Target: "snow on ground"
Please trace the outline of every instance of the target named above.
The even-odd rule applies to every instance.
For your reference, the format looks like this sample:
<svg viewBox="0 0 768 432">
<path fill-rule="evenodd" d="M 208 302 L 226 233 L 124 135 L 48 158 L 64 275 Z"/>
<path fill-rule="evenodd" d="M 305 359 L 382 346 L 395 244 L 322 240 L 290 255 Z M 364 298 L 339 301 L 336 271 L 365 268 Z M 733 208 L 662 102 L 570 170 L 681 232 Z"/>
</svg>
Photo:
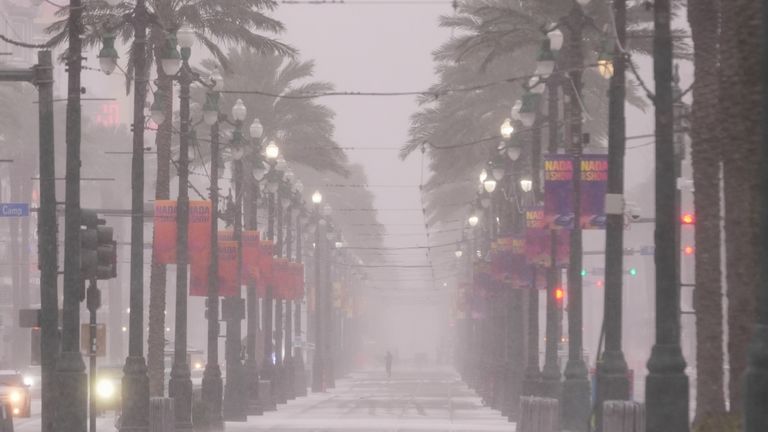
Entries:
<svg viewBox="0 0 768 432">
<path fill-rule="evenodd" d="M 387 379 L 383 371 L 373 370 L 355 373 L 337 382 L 336 388 L 324 393 L 314 394 L 279 405 L 277 411 L 251 417 L 244 423 L 230 422 L 226 423 L 226 430 L 235 432 L 266 431 L 296 432 L 302 431 L 311 432 L 355 431 L 368 432 L 396 432 L 439 431 L 474 432 L 497 431 L 513 432 L 516 428 L 496 411 L 482 405 L 480 399 L 449 369 L 395 370 L 392 379 Z M 40 432 L 39 415 L 29 419 L 17 419 L 15 432 Z M 114 416 L 108 415 L 99 418 L 97 432 L 114 432 Z"/>
</svg>

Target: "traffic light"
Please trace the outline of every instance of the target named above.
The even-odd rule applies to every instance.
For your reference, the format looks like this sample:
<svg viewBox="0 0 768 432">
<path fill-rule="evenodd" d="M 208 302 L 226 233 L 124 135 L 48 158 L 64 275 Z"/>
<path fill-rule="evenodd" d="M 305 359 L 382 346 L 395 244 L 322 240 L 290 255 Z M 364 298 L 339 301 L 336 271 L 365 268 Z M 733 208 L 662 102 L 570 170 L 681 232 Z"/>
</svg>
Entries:
<svg viewBox="0 0 768 432">
<path fill-rule="evenodd" d="M 100 280 L 105 280 L 117 277 L 116 268 L 117 268 L 116 255 L 116 243 L 113 239 L 113 227 L 99 226 L 97 229 L 97 237 L 98 241 L 97 256 L 98 257 L 96 278 Z"/>
<path fill-rule="evenodd" d="M 636 268 L 633 267 L 628 270 L 628 274 L 631 276 L 637 276 L 638 272 Z"/>
<path fill-rule="evenodd" d="M 565 297 L 565 293 L 563 289 L 559 287 L 556 287 L 554 291 L 554 297 L 556 301 L 558 310 L 563 308 L 564 299 Z"/>
<path fill-rule="evenodd" d="M 681 223 L 684 225 L 695 225 L 695 214 L 691 213 L 683 213 L 681 216 Z"/>
<path fill-rule="evenodd" d="M 81 229 L 80 234 L 81 251 L 80 252 L 80 264 L 81 276 L 83 280 L 89 280 L 97 277 L 98 257 L 98 226 L 102 225 L 106 222 L 99 218 L 94 210 L 81 209 L 80 220 Z"/>
<path fill-rule="evenodd" d="M 588 273 L 587 269 L 583 268 L 582 269 L 580 273 L 582 277 L 586 277 L 588 274 Z"/>
<path fill-rule="evenodd" d="M 683 247 L 683 251 L 686 256 L 690 256 L 694 254 L 695 253 L 695 249 L 694 247 L 690 245 L 687 245 Z"/>
</svg>

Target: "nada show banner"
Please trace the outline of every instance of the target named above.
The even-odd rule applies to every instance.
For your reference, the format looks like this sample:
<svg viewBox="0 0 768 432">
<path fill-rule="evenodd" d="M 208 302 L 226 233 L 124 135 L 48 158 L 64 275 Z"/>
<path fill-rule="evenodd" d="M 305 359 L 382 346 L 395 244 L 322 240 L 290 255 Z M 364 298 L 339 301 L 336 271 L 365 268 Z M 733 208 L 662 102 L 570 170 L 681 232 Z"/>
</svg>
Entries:
<svg viewBox="0 0 768 432">
<path fill-rule="evenodd" d="M 154 262 L 160 264 L 176 264 L 177 255 L 177 202 L 172 200 L 157 200 L 154 204 L 154 219 L 153 250 Z M 210 262 L 211 248 L 211 215 L 212 209 L 210 201 L 189 201 L 188 250 L 188 263 L 197 265 L 204 266 Z"/>
<path fill-rule="evenodd" d="M 212 247 L 211 242 L 211 223 L 212 207 L 210 201 L 189 201 L 189 208 L 188 245 L 188 263 L 195 265 L 207 265 L 210 263 Z"/>
<path fill-rule="evenodd" d="M 526 260 L 529 264 L 543 266 L 549 266 L 550 244 L 550 231 L 546 223 L 544 216 L 544 208 L 541 204 L 528 208 L 525 212 L 526 227 L 525 238 L 525 250 Z"/>
<path fill-rule="evenodd" d="M 237 242 L 229 240 L 218 241 L 218 280 L 219 296 L 224 297 L 236 297 L 240 295 L 240 291 L 237 279 Z M 190 267 L 190 277 L 189 296 L 207 296 L 209 282 L 210 264 L 201 265 L 193 263 Z"/>
<path fill-rule="evenodd" d="M 544 218 L 547 226 L 553 229 L 573 229 L 576 224 L 573 197 L 573 183 L 574 167 L 572 155 L 550 155 L 545 157 L 544 165 L 545 177 L 545 199 Z M 606 155 L 594 155 L 589 154 L 581 156 L 580 169 L 580 188 L 581 212 L 579 226 L 583 229 L 604 229 L 606 220 L 604 210 L 607 185 L 607 170 L 608 164 Z"/>
<path fill-rule="evenodd" d="M 605 210 L 605 197 L 607 190 L 608 164 L 607 155 L 583 155 L 581 162 L 581 213 L 580 222 L 582 229 L 604 229 L 606 221 Z"/>
<path fill-rule="evenodd" d="M 153 242 L 153 259 L 156 264 L 174 264 L 176 261 L 176 241 L 177 233 L 176 210 L 177 210 L 176 201 L 170 200 L 156 200 L 154 203 L 154 219 Z"/>
<path fill-rule="evenodd" d="M 573 161 L 570 155 L 547 155 L 544 160 L 545 188 L 545 194 L 544 217 L 546 225 L 552 229 L 573 229 L 575 221 L 575 216 L 573 204 Z"/>
</svg>

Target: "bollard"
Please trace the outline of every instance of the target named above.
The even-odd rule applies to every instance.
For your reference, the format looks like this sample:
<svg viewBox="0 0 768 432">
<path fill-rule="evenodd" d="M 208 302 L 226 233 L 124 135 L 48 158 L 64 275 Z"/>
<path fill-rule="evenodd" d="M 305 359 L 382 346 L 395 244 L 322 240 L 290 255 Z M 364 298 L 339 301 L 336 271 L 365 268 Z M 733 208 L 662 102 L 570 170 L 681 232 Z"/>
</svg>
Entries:
<svg viewBox="0 0 768 432">
<path fill-rule="evenodd" d="M 1 404 L 0 407 L 0 432 L 13 432 L 14 428 L 12 415 L 12 411 L 9 405 Z"/>
<path fill-rule="evenodd" d="M 559 400 L 550 398 L 528 397 L 520 397 L 520 407 L 518 428 L 518 432 L 558 432 L 560 423 Z"/>
<path fill-rule="evenodd" d="M 175 432 L 174 417 L 174 407 L 172 398 L 152 397 L 150 399 L 149 422 L 149 432 Z"/>
<path fill-rule="evenodd" d="M 271 381 L 265 380 L 260 380 L 259 382 L 258 393 L 259 403 L 262 408 L 264 412 L 271 411 L 276 411 L 277 407 L 276 400 L 274 394 L 274 389 Z"/>
<path fill-rule="evenodd" d="M 628 401 L 605 401 L 603 405 L 603 432 L 645 432 L 645 407 L 643 403 Z"/>
</svg>

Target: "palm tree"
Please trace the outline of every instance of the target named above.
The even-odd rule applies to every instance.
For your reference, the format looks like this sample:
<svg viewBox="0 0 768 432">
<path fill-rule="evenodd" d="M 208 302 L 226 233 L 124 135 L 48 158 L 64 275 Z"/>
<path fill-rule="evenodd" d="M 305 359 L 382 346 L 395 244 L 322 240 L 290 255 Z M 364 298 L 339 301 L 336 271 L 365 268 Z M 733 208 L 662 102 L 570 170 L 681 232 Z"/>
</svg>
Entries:
<svg viewBox="0 0 768 432">
<path fill-rule="evenodd" d="M 728 305 L 728 323 L 729 395 L 731 412 L 740 416 L 743 406 L 742 378 L 747 362 L 747 350 L 756 316 L 756 298 L 759 267 L 757 260 L 758 242 L 757 238 L 759 191 L 758 177 L 760 168 L 756 156 L 760 147 L 760 92 L 755 90 L 760 76 L 759 59 L 750 57 L 749 53 L 759 49 L 759 37 L 760 23 L 758 2 L 744 0 L 721 8 L 721 36 L 719 50 L 719 99 L 718 103 L 720 131 L 719 141 L 725 145 L 722 150 L 725 206 L 726 274 Z"/>
<path fill-rule="evenodd" d="M 261 35 L 256 32 L 281 33 L 284 28 L 280 22 L 264 14 L 276 9 L 277 3 L 272 0 L 148 0 L 148 7 L 156 18 L 157 23 L 149 28 L 147 51 L 152 53 L 147 62 L 148 71 L 154 65 L 157 69 L 157 87 L 167 118 L 173 114 L 172 95 L 172 80 L 162 72 L 160 65 L 163 49 L 168 33 L 185 25 L 195 30 L 197 40 L 224 68 L 228 68 L 227 58 L 219 44 L 247 46 L 263 54 L 294 55 L 294 49 L 278 41 Z M 147 358 L 149 373 L 151 395 L 158 396 L 164 395 L 164 372 L 166 269 L 164 265 L 154 263 L 154 257 L 150 275 L 149 333 Z M 98 46 L 105 33 L 114 32 L 123 43 L 128 44 L 133 38 L 133 28 L 128 22 L 121 22 L 121 17 L 130 14 L 133 8 L 130 2 L 125 2 L 113 7 L 97 3 L 88 6 L 83 16 L 83 22 L 89 31 L 84 37 L 84 47 Z M 170 193 L 171 124 L 167 121 L 156 134 L 157 168 L 155 199 L 169 199 Z M 52 41 L 58 44 L 65 42 L 67 35 L 67 8 L 62 8 L 59 13 L 63 18 L 46 29 L 53 36 Z M 129 49 L 125 87 L 129 88 L 134 71 L 132 53 Z"/>
<path fill-rule="evenodd" d="M 695 72 L 693 94 L 691 136 L 691 146 L 696 216 L 695 240 L 697 248 L 695 259 L 696 294 L 694 298 L 696 314 L 696 356 L 697 374 L 696 409 L 695 424 L 706 424 L 725 414 L 723 352 L 723 318 L 721 284 L 720 172 L 722 159 L 718 130 L 720 124 L 718 108 L 719 103 L 718 84 L 719 62 L 718 56 L 720 7 L 718 0 L 706 0 L 690 3 L 688 16 L 693 39 Z M 721 426 L 718 430 L 726 429 Z"/>
<path fill-rule="evenodd" d="M 226 112 L 237 99 L 242 99 L 249 112 L 243 124 L 248 125 L 256 118 L 263 124 L 265 141 L 275 140 L 287 161 L 301 164 L 319 171 L 328 171 L 343 175 L 347 174 L 347 156 L 333 139 L 334 128 L 333 121 L 335 114 L 330 108 L 304 96 L 334 90 L 331 83 L 311 80 L 315 64 L 311 61 L 289 60 L 277 55 L 262 55 L 250 48 L 231 49 L 226 60 L 230 68 L 224 78 L 225 87 L 219 106 Z M 203 64 L 211 72 L 218 67 L 212 60 Z M 258 93 L 250 92 L 258 88 Z M 197 100 L 203 100 L 201 94 Z"/>
</svg>

